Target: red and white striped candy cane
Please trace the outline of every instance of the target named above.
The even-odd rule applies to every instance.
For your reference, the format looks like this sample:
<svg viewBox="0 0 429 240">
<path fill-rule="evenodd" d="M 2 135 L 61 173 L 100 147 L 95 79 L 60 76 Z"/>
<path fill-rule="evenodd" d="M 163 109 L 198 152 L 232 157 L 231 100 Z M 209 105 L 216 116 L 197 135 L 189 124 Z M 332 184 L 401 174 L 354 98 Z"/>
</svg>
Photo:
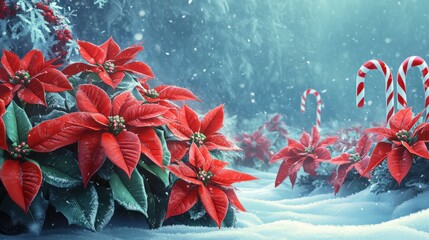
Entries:
<svg viewBox="0 0 429 240">
<path fill-rule="evenodd" d="M 393 80 L 390 68 L 382 61 L 378 60 L 369 60 L 362 65 L 359 70 L 357 74 L 356 81 L 356 104 L 358 108 L 364 107 L 364 94 L 365 96 L 364 82 L 366 75 L 370 70 L 374 70 L 376 69 L 383 73 L 385 79 L 386 101 L 386 124 L 394 112 L 394 101 L 393 84 Z"/>
<path fill-rule="evenodd" d="M 428 87 L 429 83 L 429 69 L 427 64 L 421 57 L 417 56 L 411 56 L 406 59 L 401 65 L 398 71 L 397 80 L 397 107 L 399 110 L 407 107 L 406 84 L 406 75 L 408 70 L 412 67 L 418 67 L 422 74 L 422 81 L 425 93 L 425 105 L 426 115 L 425 119 L 428 120 L 429 116 L 429 91 Z"/>
<path fill-rule="evenodd" d="M 321 120 L 321 116 L 322 100 L 320 95 L 316 90 L 309 88 L 307 90 L 303 92 L 301 99 L 301 112 L 305 112 L 305 108 L 307 96 L 309 94 L 313 94 L 316 98 L 317 102 L 316 121 L 316 129 L 320 131 Z"/>
</svg>

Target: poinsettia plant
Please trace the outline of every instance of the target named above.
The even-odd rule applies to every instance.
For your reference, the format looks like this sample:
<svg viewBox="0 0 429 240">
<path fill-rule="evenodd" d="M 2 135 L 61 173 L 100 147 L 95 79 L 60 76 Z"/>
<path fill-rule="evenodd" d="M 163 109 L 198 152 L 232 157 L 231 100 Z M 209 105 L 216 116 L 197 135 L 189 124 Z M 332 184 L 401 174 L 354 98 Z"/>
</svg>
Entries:
<svg viewBox="0 0 429 240">
<path fill-rule="evenodd" d="M 81 112 L 70 113 L 55 119 L 43 122 L 31 130 L 29 136 L 29 146 L 37 152 L 49 152 L 78 141 L 78 160 L 79 166 L 85 186 L 93 175 L 100 169 L 107 157 L 130 177 L 137 164 L 142 152 L 161 168 L 163 159 L 160 142 L 153 127 L 164 125 L 169 122 L 161 116 L 169 110 L 165 107 L 155 104 L 143 104 L 132 96 L 130 92 L 124 92 L 118 95 L 111 101 L 108 95 L 101 89 L 93 85 L 84 84 L 79 86 L 76 96 L 76 101 L 78 108 Z"/>
<path fill-rule="evenodd" d="M 364 171 L 368 165 L 370 157 L 368 155 L 372 145 L 372 141 L 368 135 L 364 134 L 359 140 L 354 150 L 354 153 L 348 153 L 350 152 L 343 153 L 339 156 L 333 158 L 328 162 L 339 166 L 335 170 L 330 177 L 329 181 L 333 184 L 334 188 L 334 192 L 336 195 L 339 191 L 346 178 L 348 173 L 354 169 L 358 172 L 359 175 L 369 179 L 371 174 L 367 173 L 364 174 Z"/>
<path fill-rule="evenodd" d="M 244 133 L 235 138 L 244 152 L 244 157 L 236 163 L 246 166 L 254 166 L 255 164 L 253 160 L 261 161 L 262 165 L 267 165 L 270 159 L 273 154 L 272 150 L 270 149 L 271 145 L 271 141 L 267 138 L 263 134 L 262 130 L 258 130 L 250 134 Z"/>
<path fill-rule="evenodd" d="M 421 157 L 429 160 L 429 153 L 425 143 L 429 141 L 429 123 L 423 123 L 415 127 L 414 126 L 422 115 L 422 112 L 413 117 L 412 108 L 405 108 L 394 114 L 389 120 L 389 127 L 378 127 L 367 129 L 366 132 L 373 133 L 385 137 L 386 141 L 377 143 L 372 153 L 367 167 L 363 172 L 364 174 L 372 170 L 387 159 L 387 165 L 390 173 L 399 185 L 411 168 L 415 157 Z"/>
<path fill-rule="evenodd" d="M 259 126 L 254 132 L 250 134 L 245 132 L 235 137 L 237 144 L 242 150 L 243 148 L 244 156 L 241 158 L 237 158 L 233 161 L 237 164 L 251 167 L 261 169 L 267 169 L 269 166 L 269 162 L 274 152 L 279 149 L 287 138 L 288 132 L 286 128 L 286 124 L 282 121 L 281 122 L 282 116 L 279 114 L 274 114 L 270 119 Z"/>
<path fill-rule="evenodd" d="M 174 183 L 170 196 L 167 212 L 165 218 L 181 214 L 189 210 L 199 201 L 201 201 L 205 209 L 211 218 L 215 221 L 219 228 L 226 215 L 229 203 L 241 211 L 245 211 L 245 209 L 238 199 L 232 186 L 233 183 L 253 180 L 257 179 L 249 174 L 242 173 L 232 170 L 224 169 L 227 163 L 217 159 L 213 159 L 210 154 L 207 147 L 203 145 L 199 147 L 194 143 L 192 143 L 189 152 L 189 162 L 178 161 L 176 165 L 171 165 L 167 167 L 171 172 L 180 179 Z"/>
<path fill-rule="evenodd" d="M 321 161 L 327 161 L 331 159 L 331 153 L 326 147 L 333 144 L 339 138 L 335 137 L 327 137 L 321 141 L 319 132 L 316 127 L 312 127 L 311 135 L 304 131 L 301 136 L 299 141 L 289 138 L 288 139 L 288 145 L 272 156 L 270 163 L 274 163 L 282 159 L 275 182 L 275 187 L 279 186 L 287 177 L 289 177 L 293 188 L 297 177 L 297 173 L 300 168 L 303 167 L 305 172 L 313 176 L 317 175 L 316 170 Z"/>
<path fill-rule="evenodd" d="M 43 227 L 48 207 L 53 207 L 71 223 L 96 231 L 101 230 L 110 220 L 115 212 L 123 209 L 136 212 L 153 228 L 163 226 L 164 219 L 179 213 L 168 206 L 174 205 L 174 198 L 169 201 L 168 196 L 181 196 L 179 189 L 185 180 L 170 177 L 170 170 L 178 177 L 177 167 L 184 164 L 198 173 L 203 169 L 213 176 L 212 182 L 195 176 L 194 184 L 200 178 L 201 196 L 192 200 L 201 200 L 208 214 L 220 227 L 230 203 L 240 210 L 244 209 L 235 194 L 231 183 L 255 179 L 249 175 L 225 169 L 225 163 L 210 156 L 209 150 L 240 150 L 218 132 L 223 124 L 223 105 L 211 110 L 201 122 L 194 111 L 187 106 L 181 107 L 172 101 L 199 100 L 191 91 L 176 86 L 162 85 L 150 88 L 146 80 L 154 77 L 152 71 L 145 63 L 133 60 L 143 48 L 139 46 L 132 46 L 121 51 L 118 45 L 111 38 L 99 46 L 88 42 L 79 41 L 81 55 L 88 63 L 75 63 L 68 66 L 61 73 L 53 63 L 56 59 L 45 61 L 42 52 L 33 49 L 21 59 L 16 55 L 5 50 L 2 58 L 0 72 L 0 168 L 0 210 L 15 219 L 13 223 L 30 224 L 39 232 Z M 44 109 L 28 107 L 26 103 L 44 105 Z M 182 142 L 176 144 L 187 148 L 172 148 L 171 141 Z M 193 149 L 189 158 L 183 155 L 189 148 Z M 171 160 L 179 162 L 170 166 Z"/>
</svg>

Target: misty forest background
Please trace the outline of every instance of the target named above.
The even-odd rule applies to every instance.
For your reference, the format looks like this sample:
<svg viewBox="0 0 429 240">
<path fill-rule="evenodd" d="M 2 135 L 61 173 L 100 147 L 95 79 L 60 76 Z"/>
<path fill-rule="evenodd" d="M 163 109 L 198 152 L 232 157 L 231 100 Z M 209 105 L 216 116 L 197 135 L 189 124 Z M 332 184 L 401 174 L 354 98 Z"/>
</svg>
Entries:
<svg viewBox="0 0 429 240">
<path fill-rule="evenodd" d="M 82 1 L 60 0 L 59 4 L 74 11 L 79 18 L 71 17 L 74 38 L 101 44 L 111 35 L 122 47 L 137 43 L 143 43 L 145 50 L 139 57 L 152 67 L 159 83 L 177 85 L 191 90 L 204 102 L 190 105 L 203 112 L 224 102 L 228 117 L 236 115 L 238 124 L 245 119 L 277 113 L 283 114 L 286 125 L 309 129 L 315 121 L 315 98 L 309 97 L 306 114 L 300 113 L 300 96 L 305 89 L 313 88 L 321 92 L 324 105 L 322 112 L 322 126 L 346 126 L 352 124 L 365 124 L 364 120 L 380 122 L 385 118 L 384 78 L 379 72 L 371 71 L 366 78 L 366 105 L 362 110 L 355 107 L 355 77 L 360 66 L 367 60 L 380 59 L 391 67 L 395 78 L 399 66 L 405 58 L 416 54 L 428 60 L 428 12 L 429 2 L 422 0 L 407 1 L 337 0 L 300 0 L 272 0 L 268 1 L 248 0 L 168 0 L 129 1 L 121 0 L 97 1 Z M 407 75 L 408 104 L 417 112 L 423 110 L 424 96 L 420 72 L 414 67 Z"/>
</svg>

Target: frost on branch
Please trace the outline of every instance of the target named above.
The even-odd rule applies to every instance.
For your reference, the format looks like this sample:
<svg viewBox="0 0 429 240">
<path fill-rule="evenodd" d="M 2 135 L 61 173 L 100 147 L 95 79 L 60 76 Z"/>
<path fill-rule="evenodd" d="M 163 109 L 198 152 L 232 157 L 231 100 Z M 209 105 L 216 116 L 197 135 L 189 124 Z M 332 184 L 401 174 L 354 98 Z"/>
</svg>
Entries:
<svg viewBox="0 0 429 240">
<path fill-rule="evenodd" d="M 9 36 L 6 38 L 2 38 L 0 42 L 5 49 L 8 49 L 22 55 L 31 49 L 39 49 L 46 55 L 50 57 L 59 57 L 63 59 L 70 56 L 71 50 L 73 46 L 69 43 L 72 42 L 70 22 L 68 18 L 73 15 L 73 11 L 67 11 L 55 2 L 51 2 L 45 5 L 42 1 L 19 0 L 17 1 L 1 1 L 3 8 L 8 10 L 3 12 L 0 21 L 0 31 L 3 36 Z"/>
<path fill-rule="evenodd" d="M 94 3 L 94 5 L 98 5 L 99 8 L 103 8 L 104 6 L 108 1 L 109 0 L 95 0 Z"/>
</svg>

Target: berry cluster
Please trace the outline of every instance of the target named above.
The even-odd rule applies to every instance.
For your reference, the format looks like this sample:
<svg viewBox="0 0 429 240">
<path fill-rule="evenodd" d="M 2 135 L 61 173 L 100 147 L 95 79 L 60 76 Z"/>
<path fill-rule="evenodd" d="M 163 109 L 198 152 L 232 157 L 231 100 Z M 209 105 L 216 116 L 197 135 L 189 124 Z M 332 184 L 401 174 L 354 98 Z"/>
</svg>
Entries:
<svg viewBox="0 0 429 240">
<path fill-rule="evenodd" d="M 42 13 L 41 13 L 44 18 L 45 21 L 49 23 L 54 25 L 58 25 L 60 22 L 60 18 L 54 14 L 53 10 L 47 5 L 45 5 L 41 2 L 39 2 L 35 4 L 35 6 L 36 8 L 42 10 Z"/>
<path fill-rule="evenodd" d="M 309 147 L 305 147 L 304 151 L 306 151 L 304 152 L 311 154 L 309 153 L 313 153 L 314 149 L 310 146 Z"/>
<path fill-rule="evenodd" d="M 353 163 L 356 163 L 360 161 L 361 159 L 361 155 L 360 157 L 359 153 L 353 153 L 355 154 L 350 154 L 349 160 Z"/>
<path fill-rule="evenodd" d="M 27 71 L 20 70 L 16 72 L 15 73 L 14 77 L 10 80 L 10 83 L 15 84 L 25 84 L 25 85 L 29 83 L 31 79 L 31 77 Z"/>
<path fill-rule="evenodd" d="M 126 131 L 125 121 L 124 118 L 117 115 L 113 116 L 109 116 L 109 122 L 110 122 L 109 126 L 109 130 L 112 134 L 117 135 L 123 131 Z"/>
<path fill-rule="evenodd" d="M 9 16 L 14 16 L 16 15 L 16 11 L 20 8 L 19 7 L 18 5 L 13 6 L 15 7 L 11 7 L 7 5 L 5 0 L 0 0 L 0 19 L 4 19 L 8 17 Z"/>
<path fill-rule="evenodd" d="M 63 29 L 59 30 L 56 30 L 56 39 L 58 42 L 58 43 L 52 46 L 52 51 L 58 56 L 62 58 L 64 58 L 66 57 L 68 53 L 66 44 L 72 39 L 71 33 L 69 29 Z"/>
<path fill-rule="evenodd" d="M 213 175 L 211 171 L 207 171 L 207 172 L 201 169 L 201 170 L 196 173 L 197 174 L 197 178 L 205 184 L 207 184 L 207 182 L 211 179 Z"/>
<path fill-rule="evenodd" d="M 204 140 L 205 142 L 206 137 L 205 135 L 199 132 L 195 132 L 197 133 L 193 133 L 190 138 L 190 140 L 191 144 L 192 142 L 196 144 L 198 147 L 204 144 Z"/>
<path fill-rule="evenodd" d="M 150 90 L 145 90 L 145 96 L 149 98 L 154 98 L 152 99 L 159 97 L 159 93 L 154 89 L 148 89 Z"/>
<path fill-rule="evenodd" d="M 411 133 L 405 130 L 399 130 L 396 134 L 396 135 L 398 139 L 398 140 L 403 141 L 404 141 L 408 142 L 410 140 L 411 134 Z"/>
<path fill-rule="evenodd" d="M 113 74 L 115 71 L 115 66 L 113 62 L 108 61 L 104 63 L 103 67 L 108 74 Z"/>
<path fill-rule="evenodd" d="M 52 27 L 56 26 L 55 37 L 56 41 L 58 42 L 51 47 L 51 48 L 54 55 L 61 58 L 62 59 L 66 58 L 68 51 L 67 44 L 72 38 L 70 30 L 66 28 L 66 27 L 62 25 L 61 18 L 56 15 L 55 14 L 53 10 L 47 5 L 46 5 L 41 2 L 39 2 L 35 4 L 36 8 L 41 10 L 42 12 L 42 17 L 43 15 L 45 21 L 51 25 Z"/>
<path fill-rule="evenodd" d="M 13 149 L 10 151 L 9 152 L 10 157 L 16 159 L 21 159 L 21 158 L 26 156 L 30 153 L 31 149 L 30 150 L 29 145 L 24 142 L 19 143 L 21 144 L 15 143 L 12 144 Z"/>
</svg>

